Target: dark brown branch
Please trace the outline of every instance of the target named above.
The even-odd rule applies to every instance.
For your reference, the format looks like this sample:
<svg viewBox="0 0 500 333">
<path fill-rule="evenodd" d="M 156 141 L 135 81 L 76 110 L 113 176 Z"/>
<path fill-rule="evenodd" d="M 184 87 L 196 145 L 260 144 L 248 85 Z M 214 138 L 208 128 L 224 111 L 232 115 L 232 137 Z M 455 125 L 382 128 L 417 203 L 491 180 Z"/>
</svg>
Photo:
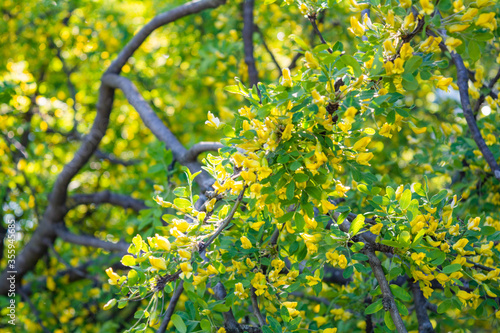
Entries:
<svg viewBox="0 0 500 333">
<path fill-rule="evenodd" d="M 201 154 L 208 151 L 217 151 L 225 146 L 218 142 L 199 142 L 192 146 L 184 155 L 181 161 L 178 161 L 182 164 L 185 162 L 189 162 L 196 161 L 196 158 Z"/>
<path fill-rule="evenodd" d="M 77 235 L 72 233 L 63 227 L 61 226 L 56 229 L 56 234 L 62 239 L 67 242 L 75 244 L 97 248 L 101 248 L 105 250 L 110 252 L 115 251 L 123 252 L 127 251 L 129 245 L 127 242 L 121 241 L 115 243 L 102 240 L 89 235 Z"/>
<path fill-rule="evenodd" d="M 316 23 L 316 16 L 308 16 L 308 18 L 312 25 L 314 30 L 319 37 L 322 43 L 326 45 L 328 45 L 328 44 L 323 37 Z M 333 51 L 330 47 L 326 50 L 331 54 L 333 53 Z"/>
<path fill-rule="evenodd" d="M 407 330 L 397 308 L 392 292 L 390 288 L 384 272 L 380 261 L 378 257 L 376 256 L 373 248 L 370 244 L 366 244 L 362 251 L 362 252 L 368 256 L 368 261 L 377 280 L 381 290 L 383 299 L 384 310 L 389 311 L 392 319 L 396 328 L 397 332 L 402 333 L 406 333 Z"/>
<path fill-rule="evenodd" d="M 427 314 L 427 309 L 426 305 L 427 301 L 424 296 L 420 288 L 418 283 L 411 283 L 411 288 L 413 293 L 414 299 L 415 310 L 417 318 L 419 325 L 419 333 L 433 333 L 435 332 Z"/>
<path fill-rule="evenodd" d="M 122 160 L 117 158 L 112 154 L 104 152 L 100 150 L 97 150 L 94 155 L 96 158 L 109 161 L 112 164 L 116 164 L 125 166 L 129 166 L 138 164 L 141 161 L 137 160 Z"/>
<path fill-rule="evenodd" d="M 261 38 L 262 44 L 270 56 L 272 60 L 276 66 L 281 76 L 282 70 L 274 55 L 268 46 L 265 40 L 264 34 L 263 33 L 257 25 L 254 25 L 254 30 L 258 33 Z"/>
<path fill-rule="evenodd" d="M 142 200 L 133 198 L 129 196 L 121 194 L 114 193 L 107 191 L 100 192 L 89 194 L 76 194 L 68 198 L 67 205 L 68 209 L 72 209 L 79 205 L 85 205 L 94 204 L 98 205 L 106 203 L 111 204 L 116 206 L 120 206 L 126 209 L 130 208 L 137 212 L 144 209 L 149 209 Z"/>
<path fill-rule="evenodd" d="M 251 285 L 250 291 L 251 295 L 251 299 L 253 312 L 257 319 L 259 323 L 259 326 L 262 327 L 266 325 L 266 321 L 259 309 L 258 298 L 256 294 L 255 293 L 255 288 L 252 286 Z"/>
<path fill-rule="evenodd" d="M 167 327 L 174 312 L 175 308 L 184 289 L 183 288 L 183 280 L 181 280 L 178 286 L 175 290 L 171 298 L 167 309 L 163 317 L 162 323 L 156 332 L 157 333 L 161 333 L 166 332 Z"/>
<path fill-rule="evenodd" d="M 159 118 L 139 92 L 134 84 L 127 78 L 114 74 L 107 74 L 103 76 L 102 80 L 105 85 L 122 90 L 129 103 L 136 109 L 144 123 L 160 141 L 164 142 L 168 148 L 172 151 L 174 158 L 178 161 L 183 161 L 183 158 L 187 152 L 186 148 L 181 144 L 175 136 L 165 125 Z M 207 172 L 202 170 L 200 164 L 196 161 L 187 161 L 184 165 L 188 167 L 192 173 L 202 171 L 202 172 L 195 180 L 200 186 L 203 192 L 210 190 L 213 181 Z"/>
<path fill-rule="evenodd" d="M 442 51 L 449 52 L 457 70 L 457 84 L 459 88 L 460 99 L 465 118 L 472 136 L 483 156 L 490 167 L 491 171 L 496 179 L 500 181 L 500 168 L 493 154 L 486 144 L 478 127 L 476 121 L 473 110 L 472 111 L 469 95 L 468 88 L 469 74 L 467 69 L 464 64 L 462 57 L 454 51 L 450 52 L 443 41 L 439 45 Z M 426 34 L 436 37 L 435 33 L 428 29 Z"/>
<path fill-rule="evenodd" d="M 248 69 L 249 81 L 250 87 L 257 86 L 258 80 L 258 73 L 256 67 L 254 55 L 253 37 L 254 27 L 254 16 L 253 12 L 254 8 L 254 0 L 245 0 L 243 6 L 243 20 L 244 24 L 242 32 L 244 45 L 245 61 Z"/>
</svg>

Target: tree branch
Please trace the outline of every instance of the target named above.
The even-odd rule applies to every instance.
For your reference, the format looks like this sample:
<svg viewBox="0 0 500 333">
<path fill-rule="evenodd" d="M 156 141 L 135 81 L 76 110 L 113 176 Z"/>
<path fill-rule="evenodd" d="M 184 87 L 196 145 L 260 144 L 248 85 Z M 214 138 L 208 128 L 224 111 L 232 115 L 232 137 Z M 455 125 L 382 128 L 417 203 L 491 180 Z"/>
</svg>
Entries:
<svg viewBox="0 0 500 333">
<path fill-rule="evenodd" d="M 249 79 L 250 88 L 257 85 L 258 81 L 258 74 L 255 63 L 254 52 L 253 40 L 254 24 L 254 17 L 253 13 L 254 7 L 254 0 L 245 0 L 243 6 L 243 18 L 244 24 L 242 32 L 243 37 L 245 58 L 245 63 L 247 64 Z"/>
<path fill-rule="evenodd" d="M 489 166 L 494 176 L 498 180 L 500 180 L 500 168 L 494 156 L 486 144 L 477 125 L 473 110 L 472 111 L 468 90 L 469 72 L 465 66 L 462 57 L 454 51 L 450 52 L 443 41 L 439 45 L 442 51 L 450 53 L 452 60 L 454 63 L 457 70 L 457 84 L 459 88 L 459 94 L 465 118 L 472 136 L 482 154 Z M 438 36 L 432 31 L 427 29 L 427 34 L 434 37 Z"/>
<path fill-rule="evenodd" d="M 122 90 L 126 98 L 139 114 L 144 123 L 160 141 L 164 142 L 168 148 L 172 151 L 174 158 L 178 161 L 182 161 L 187 152 L 186 148 L 181 144 L 175 136 L 165 125 L 159 118 L 139 92 L 134 84 L 127 78 L 114 74 L 105 74 L 102 79 L 103 83 L 108 86 Z M 201 165 L 196 161 L 184 161 L 184 165 L 188 167 L 192 173 L 202 171 L 202 173 L 195 179 L 204 192 L 210 189 L 213 181 L 209 174 L 201 169 Z"/>
<path fill-rule="evenodd" d="M 120 206 L 126 209 L 130 208 L 137 212 L 144 209 L 148 209 L 144 202 L 144 201 L 130 197 L 130 196 L 114 193 L 107 191 L 100 192 L 89 194 L 76 194 L 68 198 L 67 205 L 69 211 L 79 205 L 85 205 L 94 204 L 98 205 L 106 203 L 111 204 L 116 206 Z"/>
<path fill-rule="evenodd" d="M 434 333 L 434 330 L 427 313 L 427 309 L 426 305 L 427 301 L 423 295 L 418 283 L 410 282 L 414 298 L 415 310 L 417 318 L 419 325 L 419 333 Z"/>
<path fill-rule="evenodd" d="M 375 254 L 373 247 L 369 244 L 366 244 L 362 251 L 362 252 L 368 256 L 368 261 L 377 280 L 380 287 L 382 293 L 383 299 L 384 310 L 389 312 L 398 332 L 401 333 L 406 333 L 407 330 L 403 322 L 396 305 L 395 301 L 384 272 L 381 263 L 379 259 Z"/>
<path fill-rule="evenodd" d="M 192 146 L 184 155 L 181 161 L 178 161 L 182 164 L 186 162 L 189 162 L 196 161 L 196 158 L 202 153 L 209 151 L 217 151 L 225 146 L 218 142 L 199 142 Z"/>
<path fill-rule="evenodd" d="M 129 246 L 128 242 L 120 241 L 116 243 L 105 241 L 89 235 L 77 235 L 72 233 L 66 229 L 62 227 L 58 227 L 56 230 L 56 234 L 62 239 L 67 242 L 80 245 L 103 249 L 111 252 L 113 251 L 126 252 Z"/>
<path fill-rule="evenodd" d="M 167 309 L 163 317 L 162 323 L 156 332 L 157 333 L 161 333 L 166 332 L 167 327 L 174 312 L 175 308 L 184 289 L 183 288 L 183 280 L 181 280 L 178 286 L 174 292 L 172 296 Z"/>
</svg>

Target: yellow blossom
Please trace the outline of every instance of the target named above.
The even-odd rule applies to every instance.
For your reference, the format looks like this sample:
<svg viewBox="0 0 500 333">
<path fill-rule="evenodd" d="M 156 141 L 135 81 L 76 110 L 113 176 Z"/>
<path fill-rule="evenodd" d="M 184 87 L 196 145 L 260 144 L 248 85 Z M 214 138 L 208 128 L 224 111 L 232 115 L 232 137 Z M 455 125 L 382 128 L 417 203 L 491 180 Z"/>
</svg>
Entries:
<svg viewBox="0 0 500 333">
<path fill-rule="evenodd" d="M 394 74 L 403 74 L 404 72 L 404 67 L 403 69 L 404 61 L 404 60 L 400 58 L 396 58 L 394 62 L 394 66 L 393 70 L 392 70 Z"/>
<path fill-rule="evenodd" d="M 424 262 L 423 260 L 425 257 L 426 256 L 425 253 L 421 252 L 419 253 L 412 253 L 411 256 L 412 260 L 414 261 L 416 265 L 420 265 Z"/>
<path fill-rule="evenodd" d="M 365 165 L 369 166 L 370 164 L 368 163 L 374 156 L 372 152 L 368 152 L 370 153 L 363 153 L 359 154 L 356 158 L 356 161 L 358 164 Z"/>
<path fill-rule="evenodd" d="M 149 256 L 149 261 L 151 264 L 153 268 L 160 270 L 165 270 L 166 268 L 166 263 L 164 258 L 157 258 L 153 256 Z"/>
<path fill-rule="evenodd" d="M 235 289 L 234 294 L 239 298 L 242 300 L 244 300 L 248 298 L 248 293 L 245 292 L 244 288 L 242 283 L 238 283 L 235 285 Z"/>
<path fill-rule="evenodd" d="M 413 14 L 414 13 L 410 13 L 410 14 L 406 16 L 403 22 L 403 29 L 408 31 L 413 29 L 415 25 L 415 18 Z"/>
<path fill-rule="evenodd" d="M 393 45 L 393 44 L 392 40 L 388 39 L 386 39 L 383 44 L 385 52 L 389 55 L 393 55 L 396 54 L 396 51 Z"/>
<path fill-rule="evenodd" d="M 209 111 L 208 112 L 208 120 L 204 123 L 207 125 L 216 129 L 220 129 L 224 124 L 225 123 L 220 122 L 220 120 L 216 117 Z"/>
<path fill-rule="evenodd" d="M 496 22 L 495 17 L 495 13 L 493 12 L 489 12 L 491 13 L 487 13 L 481 14 L 475 22 L 476 26 L 480 26 L 486 28 L 490 30 L 495 30 L 497 25 Z"/>
<path fill-rule="evenodd" d="M 320 67 L 318 62 L 314 56 L 310 51 L 306 51 L 305 55 L 306 63 L 307 67 L 313 69 Z"/>
<path fill-rule="evenodd" d="M 462 238 L 453 245 L 453 249 L 455 250 L 462 255 L 464 254 L 464 250 L 463 249 L 468 243 L 469 242 L 468 239 Z"/>
<path fill-rule="evenodd" d="M 243 235 L 240 239 L 241 243 L 242 243 L 242 247 L 245 249 L 249 249 L 252 248 L 252 244 L 248 238 L 244 236 Z"/>
<path fill-rule="evenodd" d="M 454 51 L 456 47 L 460 46 L 462 43 L 463 42 L 459 39 L 451 37 L 450 37 L 448 38 L 447 38 L 445 43 L 447 47 L 448 47 L 450 51 Z"/>
<path fill-rule="evenodd" d="M 251 224 L 250 228 L 251 228 L 256 231 L 259 231 L 261 226 L 265 224 L 264 220 L 259 222 L 255 222 Z"/>
<path fill-rule="evenodd" d="M 379 235 L 381 230 L 383 226 L 383 224 L 382 223 L 378 223 L 376 224 L 371 227 L 370 228 L 370 232 L 371 232 L 376 235 Z"/>
<path fill-rule="evenodd" d="M 369 137 L 364 137 L 359 140 L 353 145 L 352 149 L 356 151 L 363 151 L 365 150 L 367 145 L 371 142 L 371 138 Z"/>
<path fill-rule="evenodd" d="M 471 25 L 467 24 L 462 25 L 458 24 L 454 24 L 456 25 L 450 25 L 452 26 L 448 27 L 448 31 L 451 33 L 461 32 L 468 28 Z"/>
<path fill-rule="evenodd" d="M 281 82 L 284 87 L 291 87 L 293 86 L 293 82 L 290 74 L 290 70 L 288 68 L 284 68 L 282 71 L 282 82 Z"/>
<path fill-rule="evenodd" d="M 306 276 L 306 278 L 308 281 L 308 283 L 306 283 L 310 286 L 313 286 L 319 283 L 320 281 L 321 283 L 321 279 L 317 277 L 313 276 Z"/>
<path fill-rule="evenodd" d="M 441 77 L 436 84 L 436 87 L 442 90 L 447 91 L 450 84 L 452 83 L 453 79 L 454 78 L 449 78 Z"/>
<path fill-rule="evenodd" d="M 181 275 L 180 273 L 181 278 L 189 278 L 192 274 L 193 269 L 190 263 L 188 262 L 184 262 L 180 264 L 180 268 L 182 272 Z"/>
<path fill-rule="evenodd" d="M 392 134 L 390 133 L 392 128 L 392 126 L 390 124 L 386 123 L 385 122 L 379 131 L 379 134 L 386 137 L 391 138 L 392 138 Z"/>
<path fill-rule="evenodd" d="M 481 229 L 479 228 L 480 218 L 481 217 L 477 217 L 475 218 L 470 218 L 467 226 L 468 230 L 480 231 Z"/>
<path fill-rule="evenodd" d="M 412 3 L 412 0 L 400 0 L 400 6 L 403 8 L 407 8 L 411 7 Z"/>
<path fill-rule="evenodd" d="M 226 333 L 226 331 L 224 327 L 223 327 L 219 328 L 220 329 L 216 332 L 219 333 Z"/>
<path fill-rule="evenodd" d="M 406 61 L 407 60 L 413 56 L 414 49 L 410 46 L 410 43 L 405 43 L 401 48 L 400 53 L 401 59 Z"/>
<path fill-rule="evenodd" d="M 357 19 L 356 17 L 352 16 L 350 18 L 350 22 L 351 26 L 348 30 L 355 35 L 359 37 L 363 36 L 364 34 L 364 28 Z"/>
<path fill-rule="evenodd" d="M 420 3 L 422 7 L 422 9 L 421 14 L 422 12 L 428 15 L 431 15 L 434 11 L 434 5 L 428 0 L 420 0 Z"/>
<path fill-rule="evenodd" d="M 171 247 L 171 245 L 167 238 L 160 236 L 157 233 L 155 236 L 156 240 L 156 244 L 158 248 L 166 251 L 170 251 Z"/>
<path fill-rule="evenodd" d="M 469 8 L 462 16 L 460 20 L 463 21 L 468 21 L 472 19 L 477 15 L 478 11 L 478 9 L 476 8 Z"/>
<path fill-rule="evenodd" d="M 108 282 L 109 282 L 110 285 L 116 285 L 121 277 L 113 271 L 114 270 L 110 267 L 111 268 L 106 269 L 106 271 L 105 271 L 109 278 Z"/>
</svg>

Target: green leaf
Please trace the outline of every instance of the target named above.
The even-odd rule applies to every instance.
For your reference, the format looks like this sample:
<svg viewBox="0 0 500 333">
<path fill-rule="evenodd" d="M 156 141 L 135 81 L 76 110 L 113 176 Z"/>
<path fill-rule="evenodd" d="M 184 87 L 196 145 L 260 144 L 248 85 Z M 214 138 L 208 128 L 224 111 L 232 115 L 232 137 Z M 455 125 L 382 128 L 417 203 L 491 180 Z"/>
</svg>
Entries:
<svg viewBox="0 0 500 333">
<path fill-rule="evenodd" d="M 302 166 L 300 162 L 296 161 L 294 161 L 294 162 L 290 164 L 290 170 L 295 171 L 301 167 Z"/>
<path fill-rule="evenodd" d="M 365 218 L 363 215 L 359 214 L 358 214 L 356 218 L 353 220 L 349 229 L 349 234 L 350 232 L 351 236 L 355 236 L 364 226 L 365 225 L 364 220 L 365 222 Z"/>
<path fill-rule="evenodd" d="M 407 189 L 406 189 L 401 196 L 400 200 L 399 201 L 400 206 L 403 210 L 407 209 L 410 204 L 411 200 L 411 194 L 412 196 L 411 190 Z"/>
<path fill-rule="evenodd" d="M 173 204 L 174 202 L 174 205 L 182 209 L 191 207 L 191 202 L 189 200 L 182 198 L 175 198 Z"/>
<path fill-rule="evenodd" d="M 216 304 L 213 308 L 214 311 L 221 312 L 226 312 L 230 310 L 230 307 L 224 304 Z"/>
<path fill-rule="evenodd" d="M 340 214 L 337 220 L 337 224 L 340 225 L 344 222 L 345 218 L 349 215 L 350 211 L 351 210 L 348 210 Z"/>
<path fill-rule="evenodd" d="M 382 299 L 380 299 L 375 302 L 371 304 L 365 309 L 364 314 L 366 315 L 373 314 L 383 309 Z"/>
<path fill-rule="evenodd" d="M 442 273 L 447 274 L 447 275 L 460 270 L 462 269 L 462 266 L 459 264 L 451 264 L 447 266 L 446 266 L 442 269 Z"/>
<path fill-rule="evenodd" d="M 305 221 L 303 216 L 299 213 L 295 213 L 295 219 L 294 217 L 296 227 L 299 232 L 303 230 L 305 225 Z"/>
<path fill-rule="evenodd" d="M 306 193 L 310 195 L 312 197 L 317 200 L 321 200 L 322 198 L 322 192 L 319 188 L 310 186 L 309 186 L 305 188 Z"/>
<path fill-rule="evenodd" d="M 480 47 L 478 43 L 472 40 L 472 41 L 469 42 L 468 52 L 471 59 L 475 61 L 479 60 L 481 56 L 481 51 Z"/>
<path fill-rule="evenodd" d="M 294 178 L 297 182 L 302 183 L 300 182 L 305 182 L 310 179 L 309 178 L 308 175 L 307 175 L 303 173 L 296 173 L 294 176 Z"/>
<path fill-rule="evenodd" d="M 435 195 L 431 198 L 431 202 L 433 205 L 437 205 L 439 203 L 448 195 L 448 191 L 446 190 L 441 190 L 440 192 Z"/>
<path fill-rule="evenodd" d="M 419 56 L 413 56 L 404 63 L 404 73 L 407 74 L 411 74 L 417 70 L 421 65 L 423 61 L 423 59 Z"/>
<path fill-rule="evenodd" d="M 390 202 L 389 198 L 380 196 L 374 196 L 372 200 L 377 204 L 381 206 L 386 206 L 390 204 Z"/>
<path fill-rule="evenodd" d="M 362 75 L 362 71 L 360 66 L 357 60 L 353 57 L 349 55 L 345 54 L 339 59 L 347 66 L 348 66 L 352 67 L 354 75 L 357 77 L 361 76 Z"/>
<path fill-rule="evenodd" d="M 171 320 L 178 331 L 182 333 L 186 333 L 187 332 L 187 328 L 185 324 L 180 316 L 176 314 L 174 314 L 171 316 Z"/>
<path fill-rule="evenodd" d="M 389 286 L 394 296 L 395 297 L 403 301 L 408 302 L 412 299 L 410 294 L 403 288 L 397 285 L 393 285 L 395 284 Z"/>
<path fill-rule="evenodd" d="M 448 299 L 439 304 L 439 305 L 437 309 L 437 312 L 441 314 L 446 312 L 452 305 L 452 300 Z"/>
<path fill-rule="evenodd" d="M 371 193 L 367 186 L 364 184 L 359 184 L 357 187 L 358 190 L 363 193 L 370 195 Z"/>
<path fill-rule="evenodd" d="M 294 40 L 303 50 L 310 50 L 309 46 L 305 42 L 305 41 L 301 39 L 301 38 L 294 34 L 293 34 L 289 36 L 289 38 Z"/>
<path fill-rule="evenodd" d="M 203 331 L 207 332 L 211 332 L 211 326 L 210 321 L 206 319 L 202 319 L 200 323 L 200 325 Z"/>
<path fill-rule="evenodd" d="M 286 192 L 287 201 L 288 200 L 292 200 L 294 198 L 295 186 L 295 182 L 293 181 L 291 181 L 287 187 Z"/>
<path fill-rule="evenodd" d="M 413 183 L 411 186 L 413 192 L 414 192 L 423 197 L 427 196 L 426 195 L 426 193 L 423 188 L 422 184 L 418 183 Z"/>
<path fill-rule="evenodd" d="M 391 316 L 390 311 L 386 311 L 384 315 L 384 321 L 387 326 L 390 330 L 395 330 L 396 327 L 395 326 Z"/>
<path fill-rule="evenodd" d="M 187 197 L 189 196 L 189 192 L 186 187 L 177 187 L 173 192 L 176 196 L 181 197 Z"/>
</svg>

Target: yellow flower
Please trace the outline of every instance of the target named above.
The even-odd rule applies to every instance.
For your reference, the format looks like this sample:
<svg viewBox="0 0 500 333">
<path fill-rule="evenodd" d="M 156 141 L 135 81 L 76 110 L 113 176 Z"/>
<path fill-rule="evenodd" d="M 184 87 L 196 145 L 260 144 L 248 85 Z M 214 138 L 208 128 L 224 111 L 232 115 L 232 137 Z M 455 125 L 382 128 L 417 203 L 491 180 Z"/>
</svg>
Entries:
<svg viewBox="0 0 500 333">
<path fill-rule="evenodd" d="M 309 8 L 308 7 L 305 3 L 302 3 L 299 8 L 300 12 L 304 15 L 308 15 Z"/>
<path fill-rule="evenodd" d="M 155 236 L 156 240 L 156 244 L 158 248 L 166 251 L 170 251 L 171 247 L 171 245 L 167 238 L 164 237 L 157 234 Z"/>
<path fill-rule="evenodd" d="M 411 127 L 412 131 L 416 134 L 418 135 L 419 134 L 425 133 L 427 129 L 427 127 L 418 128 L 416 127 Z"/>
<path fill-rule="evenodd" d="M 396 54 L 396 51 L 391 40 L 390 39 L 386 39 L 383 44 L 385 51 L 387 54 L 392 55 Z"/>
<path fill-rule="evenodd" d="M 250 228 L 251 228 L 256 231 L 259 231 L 261 226 L 265 224 L 264 220 L 259 222 L 255 222 L 251 224 Z"/>
<path fill-rule="evenodd" d="M 476 217 L 475 219 L 471 218 L 469 219 L 467 227 L 468 227 L 468 230 L 480 231 L 481 229 L 479 228 L 480 218 L 481 217 Z"/>
<path fill-rule="evenodd" d="M 319 283 L 320 281 L 321 283 L 321 279 L 317 277 L 313 276 L 306 276 L 306 278 L 308 281 L 308 283 L 306 283 L 310 286 L 313 286 Z"/>
<path fill-rule="evenodd" d="M 347 119 L 346 122 L 342 122 L 338 123 L 338 127 L 345 133 L 349 133 L 347 132 L 352 128 L 352 124 Z"/>
<path fill-rule="evenodd" d="M 363 153 L 359 154 L 356 158 L 356 161 L 358 164 L 370 166 L 370 164 L 368 163 L 374 156 L 372 152 L 368 152 L 370 153 Z"/>
<path fill-rule="evenodd" d="M 320 67 L 318 62 L 314 56 L 310 51 L 306 51 L 305 55 L 306 63 L 307 67 L 313 69 Z"/>
<path fill-rule="evenodd" d="M 346 258 L 345 255 L 340 255 L 338 260 L 338 264 L 340 268 L 344 269 L 347 265 L 347 263 L 348 263 Z"/>
<path fill-rule="evenodd" d="M 112 285 L 116 285 L 117 284 L 119 279 L 121 278 L 118 274 L 114 273 L 112 268 L 111 267 L 107 269 L 105 271 L 109 278 L 108 282 Z"/>
<path fill-rule="evenodd" d="M 403 8 L 407 8 L 411 7 L 412 3 L 412 0 L 400 0 L 400 6 Z"/>
<path fill-rule="evenodd" d="M 244 249 L 248 249 L 252 248 L 252 244 L 248 238 L 244 236 L 243 235 L 240 239 L 241 243 L 242 241 L 242 246 Z"/>
<path fill-rule="evenodd" d="M 456 13 L 465 9 L 464 4 L 463 6 L 463 1 L 461 0 L 457 0 L 453 2 L 454 12 Z"/>
<path fill-rule="evenodd" d="M 493 3 L 489 1 L 491 0 L 477 0 L 476 3 L 479 9 L 480 8 L 485 7 L 490 5 Z"/>
<path fill-rule="evenodd" d="M 378 223 L 376 224 L 371 227 L 370 226 L 370 230 L 373 234 L 378 235 L 379 235 L 381 230 L 383 226 L 383 224 L 382 223 Z"/>
<path fill-rule="evenodd" d="M 224 327 L 223 327 L 219 328 L 220 329 L 216 332 L 219 333 L 226 333 L 226 331 Z"/>
<path fill-rule="evenodd" d="M 473 294 L 471 294 L 465 291 L 461 290 L 459 291 L 458 291 L 456 295 L 462 303 L 464 305 L 466 305 L 468 300 L 472 300 L 471 299 L 473 296 Z"/>
<path fill-rule="evenodd" d="M 463 15 L 460 20 L 463 21 L 468 21 L 472 19 L 477 15 L 478 11 L 478 9 L 476 8 L 469 8 Z"/>
<path fill-rule="evenodd" d="M 221 122 L 220 121 L 217 117 L 216 117 L 209 111 L 208 112 L 208 120 L 204 123 L 207 125 L 216 129 L 222 128 L 221 127 L 225 124 Z"/>
<path fill-rule="evenodd" d="M 500 319 L 500 310 L 499 310 L 495 312 L 495 317 L 498 319 Z"/>
<path fill-rule="evenodd" d="M 392 9 L 388 11 L 386 18 L 386 23 L 390 26 L 394 26 L 394 12 Z"/>
<path fill-rule="evenodd" d="M 450 51 L 454 51 L 456 47 L 460 46 L 462 43 L 463 42 L 459 39 L 453 38 L 454 37 L 448 37 L 445 43 L 446 45 L 450 50 Z"/>
<path fill-rule="evenodd" d="M 235 285 L 235 289 L 234 294 L 242 300 L 244 300 L 248 298 L 248 293 L 245 292 L 244 288 L 242 283 L 238 283 Z"/>
<path fill-rule="evenodd" d="M 379 131 L 379 134 L 386 137 L 391 138 L 392 138 L 392 134 L 390 133 L 392 128 L 392 126 L 390 124 L 386 123 L 385 122 Z"/>
<path fill-rule="evenodd" d="M 364 34 L 364 28 L 357 19 L 356 17 L 352 16 L 350 18 L 350 22 L 351 26 L 348 30 L 355 35 L 359 37 L 363 36 Z"/>
<path fill-rule="evenodd" d="M 490 133 L 490 134 L 487 135 L 485 141 L 488 146 L 490 146 L 496 143 L 497 140 L 496 139 L 495 135 L 494 135 Z"/>
<path fill-rule="evenodd" d="M 463 238 L 461 239 L 453 245 L 453 249 L 455 250 L 462 255 L 464 254 L 464 250 L 463 249 L 468 243 L 469 242 L 468 239 Z"/>
<path fill-rule="evenodd" d="M 282 71 L 282 85 L 285 87 L 291 87 L 293 86 L 293 82 L 290 74 L 290 70 L 288 68 L 284 68 Z"/>
<path fill-rule="evenodd" d="M 456 24 L 449 27 L 448 30 L 450 33 L 454 33 L 463 31 L 469 27 L 471 25 L 467 24 L 462 25 Z"/>
<path fill-rule="evenodd" d="M 404 60 L 400 58 L 398 58 L 394 61 L 394 65 L 393 72 L 395 74 L 403 74 L 404 72 L 404 67 L 403 69 L 404 61 Z"/>
<path fill-rule="evenodd" d="M 415 25 L 415 18 L 413 14 L 414 13 L 410 13 L 410 14 L 406 16 L 403 22 L 403 29 L 408 31 L 413 29 Z"/>
<path fill-rule="evenodd" d="M 153 267 L 154 268 L 160 270 L 165 270 L 166 268 L 166 263 L 164 258 L 157 258 L 153 256 L 149 256 L 149 261 Z"/>
<path fill-rule="evenodd" d="M 356 151 L 363 151 L 365 150 L 367 145 L 371 142 L 371 138 L 369 137 L 364 137 L 356 142 L 353 146 L 352 149 Z"/>
<path fill-rule="evenodd" d="M 209 265 L 207 268 L 207 273 L 210 275 L 215 275 L 219 274 L 218 270 L 212 265 Z"/>
<path fill-rule="evenodd" d="M 449 78 L 441 77 L 436 84 L 436 87 L 442 90 L 447 91 L 450 84 L 452 83 L 453 79 L 454 78 Z"/>
<path fill-rule="evenodd" d="M 400 53 L 401 59 L 405 60 L 405 61 L 412 57 L 414 49 L 410 46 L 410 43 L 405 43 L 401 48 Z"/>
<path fill-rule="evenodd" d="M 437 281 L 443 285 L 445 285 L 443 284 L 447 282 L 451 279 L 448 276 L 443 273 L 440 273 L 435 277 Z"/>
<path fill-rule="evenodd" d="M 193 269 L 190 263 L 188 262 L 184 262 L 180 264 L 180 268 L 182 272 L 180 275 L 181 278 L 189 278 L 192 274 Z"/>
<path fill-rule="evenodd" d="M 183 249 L 179 249 L 178 252 L 178 253 L 182 260 L 190 260 L 192 255 L 191 252 Z"/>
<path fill-rule="evenodd" d="M 428 15 L 431 15 L 434 11 L 434 5 L 429 2 L 431 1 L 427 0 L 420 0 L 420 3 L 422 7 L 422 9 L 421 14 L 422 12 Z"/>
<path fill-rule="evenodd" d="M 425 257 L 426 256 L 425 253 L 421 252 L 422 253 L 412 253 L 411 256 L 412 260 L 414 261 L 416 265 L 420 265 L 424 262 L 423 260 Z"/>
<path fill-rule="evenodd" d="M 495 14 L 496 13 L 493 12 L 489 13 L 485 13 L 480 15 L 476 21 L 476 26 L 480 26 L 486 28 L 490 30 L 495 30 L 497 25 L 496 22 L 495 18 Z"/>
</svg>

